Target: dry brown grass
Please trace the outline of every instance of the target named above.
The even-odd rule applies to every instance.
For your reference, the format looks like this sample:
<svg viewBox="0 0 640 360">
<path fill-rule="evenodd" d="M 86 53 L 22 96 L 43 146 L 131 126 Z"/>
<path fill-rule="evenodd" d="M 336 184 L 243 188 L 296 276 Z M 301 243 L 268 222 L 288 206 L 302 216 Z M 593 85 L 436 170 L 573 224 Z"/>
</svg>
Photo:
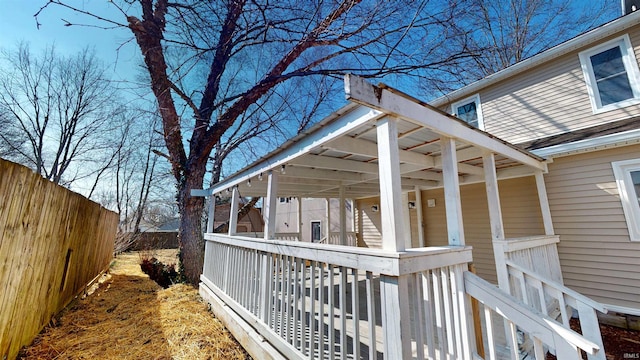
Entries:
<svg viewBox="0 0 640 360">
<path fill-rule="evenodd" d="M 196 289 L 186 285 L 179 284 L 163 289 L 141 272 L 139 265 L 140 255 L 136 253 L 126 253 L 118 256 L 108 275 L 104 276 L 101 284 L 91 295 L 79 300 L 63 313 L 54 326 L 47 327 L 36 339 L 32 345 L 22 351 L 23 358 L 28 359 L 248 359 L 247 354 L 217 319 L 208 310 L 208 305 L 201 300 Z M 158 250 L 153 255 L 164 263 L 176 262 L 176 250 Z"/>
</svg>

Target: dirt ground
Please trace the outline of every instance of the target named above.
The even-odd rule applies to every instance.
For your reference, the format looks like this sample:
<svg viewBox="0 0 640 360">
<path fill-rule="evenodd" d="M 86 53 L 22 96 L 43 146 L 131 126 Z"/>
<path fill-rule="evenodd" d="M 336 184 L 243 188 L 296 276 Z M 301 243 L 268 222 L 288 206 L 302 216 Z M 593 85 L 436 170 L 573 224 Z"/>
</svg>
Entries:
<svg viewBox="0 0 640 360">
<path fill-rule="evenodd" d="M 19 358 L 26 359 L 249 359 L 248 355 L 208 309 L 208 305 L 202 301 L 194 288 L 180 284 L 163 289 L 141 272 L 139 264 L 141 255 L 137 253 L 127 253 L 118 256 L 107 274 L 101 278 L 100 285 L 93 289 L 93 293 L 74 302 L 36 338 L 31 346 L 24 348 Z M 152 255 L 167 264 L 176 262 L 176 250 L 157 250 Z"/>
</svg>

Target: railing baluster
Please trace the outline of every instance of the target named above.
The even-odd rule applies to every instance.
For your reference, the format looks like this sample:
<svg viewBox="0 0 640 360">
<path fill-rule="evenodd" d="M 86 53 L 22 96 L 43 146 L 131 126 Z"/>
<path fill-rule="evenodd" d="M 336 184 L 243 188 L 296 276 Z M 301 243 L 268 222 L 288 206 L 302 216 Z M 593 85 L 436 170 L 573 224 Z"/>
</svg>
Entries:
<svg viewBox="0 0 640 360">
<path fill-rule="evenodd" d="M 422 272 L 421 276 L 422 280 L 423 302 L 424 311 L 426 324 L 425 333 L 427 340 L 428 353 L 430 358 L 434 359 L 436 355 L 434 320 L 434 306 L 437 306 L 436 302 L 433 300 L 430 270 Z"/>
<path fill-rule="evenodd" d="M 325 295 L 324 284 L 324 280 L 325 272 L 323 263 L 319 263 L 319 316 L 318 314 L 319 322 L 319 346 L 318 350 L 320 360 L 325 358 L 324 345 L 324 341 L 325 319 L 324 320 L 325 313 L 325 308 L 324 301 Z"/>
<path fill-rule="evenodd" d="M 446 347 L 445 326 L 444 311 L 443 306 L 441 279 L 439 275 L 440 270 L 433 270 L 432 273 L 433 285 L 432 283 L 433 294 L 436 325 L 438 334 L 438 348 L 440 352 L 440 358 L 444 359 L 448 358 L 447 353 Z"/>
<path fill-rule="evenodd" d="M 300 324 L 300 335 L 301 347 L 303 354 L 307 354 L 310 343 L 307 342 L 307 331 L 308 325 L 307 321 L 306 308 L 307 296 L 306 298 L 307 280 L 307 268 L 306 263 L 303 259 L 301 262 L 301 294 L 300 298 L 301 306 L 300 313 L 301 311 Z"/>
<path fill-rule="evenodd" d="M 293 297 L 292 306 L 293 310 L 292 323 L 292 343 L 296 348 L 300 348 L 299 345 L 300 338 L 299 337 L 299 331 L 298 326 L 300 322 L 299 306 L 300 288 L 300 258 L 294 258 L 293 267 Z"/>
<path fill-rule="evenodd" d="M 484 313 L 485 317 L 484 317 L 486 333 L 487 344 L 489 352 L 489 359 L 493 360 L 497 359 L 496 354 L 496 350 L 495 346 L 496 340 L 494 335 L 493 326 L 493 322 L 492 311 L 488 306 L 482 305 L 484 309 Z"/>
<path fill-rule="evenodd" d="M 424 316 L 423 311 L 424 307 L 423 303 L 424 299 L 422 284 L 422 273 L 417 273 L 410 276 L 413 283 L 414 293 L 413 301 L 415 315 L 413 319 L 415 326 L 416 348 L 417 354 L 417 358 L 420 359 L 424 358 L 424 347 L 425 343 L 424 332 L 427 323 L 424 320 Z"/>
<path fill-rule="evenodd" d="M 318 322 L 317 322 L 315 313 L 316 303 L 315 297 L 317 296 L 316 283 L 316 272 L 317 262 L 313 261 L 310 264 L 309 272 L 310 276 L 310 306 L 309 310 L 310 316 L 309 326 L 310 324 L 309 337 L 309 359 L 315 359 L 316 353 L 315 354 L 316 346 L 315 335 Z"/>
<path fill-rule="evenodd" d="M 334 265 L 330 264 L 328 266 L 328 303 L 329 311 L 328 315 L 329 327 L 328 333 L 329 347 L 329 359 L 335 359 L 335 333 L 334 335 L 335 327 L 334 319 L 335 311 L 334 298 L 335 294 L 334 287 Z"/>
<path fill-rule="evenodd" d="M 347 272 L 345 267 L 337 267 L 340 274 L 339 281 L 339 296 L 340 318 L 340 355 L 341 359 L 345 360 L 347 355 L 347 313 Z"/>
<path fill-rule="evenodd" d="M 358 269 L 352 269 L 352 275 L 353 279 L 352 284 L 352 304 L 351 308 L 353 323 L 353 351 L 354 359 L 360 359 L 360 323 L 359 310 L 360 306 L 359 285 L 358 281 L 359 279 Z"/>
<path fill-rule="evenodd" d="M 367 315 L 369 327 L 369 359 L 372 360 L 377 359 L 376 328 L 376 307 L 375 294 L 374 281 L 372 272 L 368 271 L 366 273 L 366 281 L 367 311 Z"/>
<path fill-rule="evenodd" d="M 453 336 L 454 336 L 453 323 L 453 318 L 451 306 L 451 299 L 449 275 L 447 269 L 441 267 L 440 272 L 442 280 L 441 284 L 442 288 L 442 297 L 444 309 L 444 315 L 446 335 L 447 353 L 449 358 L 455 358 L 455 346 Z"/>
</svg>

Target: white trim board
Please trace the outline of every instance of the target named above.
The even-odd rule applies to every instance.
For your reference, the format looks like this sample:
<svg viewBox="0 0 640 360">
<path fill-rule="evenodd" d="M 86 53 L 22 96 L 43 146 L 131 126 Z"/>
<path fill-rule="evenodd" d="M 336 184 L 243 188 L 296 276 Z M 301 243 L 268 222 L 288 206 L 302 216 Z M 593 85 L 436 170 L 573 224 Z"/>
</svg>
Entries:
<svg viewBox="0 0 640 360">
<path fill-rule="evenodd" d="M 583 140 L 551 146 L 529 151 L 532 153 L 547 159 L 555 157 L 559 157 L 599 150 L 603 148 L 612 148 L 640 143 L 640 129 L 636 129 L 623 132 L 601 136 L 601 137 Z"/>
</svg>

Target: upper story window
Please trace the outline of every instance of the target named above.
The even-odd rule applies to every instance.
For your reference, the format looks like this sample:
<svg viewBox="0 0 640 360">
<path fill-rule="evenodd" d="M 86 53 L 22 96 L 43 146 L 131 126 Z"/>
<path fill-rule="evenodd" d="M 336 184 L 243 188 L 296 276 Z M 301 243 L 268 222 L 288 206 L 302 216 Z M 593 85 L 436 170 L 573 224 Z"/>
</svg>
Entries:
<svg viewBox="0 0 640 360">
<path fill-rule="evenodd" d="M 612 162 L 612 166 L 624 212 L 631 241 L 640 241 L 640 159 Z"/>
<path fill-rule="evenodd" d="M 484 126 L 482 112 L 481 107 L 480 98 L 478 94 L 473 96 L 462 100 L 452 104 L 452 111 L 455 116 L 469 124 L 484 131 Z"/>
<path fill-rule="evenodd" d="M 640 103 L 640 72 L 628 34 L 610 41 L 593 48 L 579 53 L 580 60 L 592 106 L 594 113 L 606 111 Z"/>
</svg>

